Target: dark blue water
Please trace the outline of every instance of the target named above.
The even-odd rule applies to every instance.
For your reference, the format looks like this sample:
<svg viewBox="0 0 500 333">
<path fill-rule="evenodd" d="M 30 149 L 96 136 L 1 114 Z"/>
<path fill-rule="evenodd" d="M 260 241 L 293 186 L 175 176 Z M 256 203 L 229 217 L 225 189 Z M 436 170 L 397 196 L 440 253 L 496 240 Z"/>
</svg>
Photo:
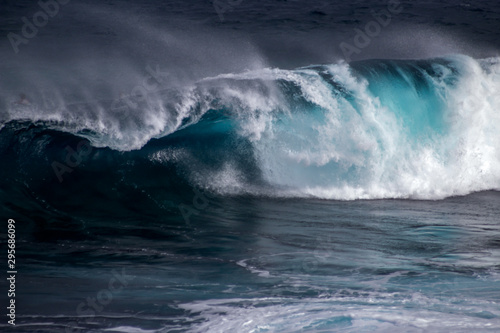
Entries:
<svg viewBox="0 0 500 333">
<path fill-rule="evenodd" d="M 72 1 L 50 7 L 27 1 L 6 1 L 1 14 L 0 78 L 0 215 L 3 220 L 2 248 L 7 250 L 7 220 L 16 220 L 16 326 L 0 321 L 0 330 L 11 332 L 498 332 L 500 328 L 500 72 L 498 24 L 500 9 L 496 2 L 413 2 L 242 1 L 222 2 L 144 1 Z M 7 306 L 7 284 L 2 282 L 1 307 Z M 24 27 L 39 19 L 36 32 Z"/>
</svg>

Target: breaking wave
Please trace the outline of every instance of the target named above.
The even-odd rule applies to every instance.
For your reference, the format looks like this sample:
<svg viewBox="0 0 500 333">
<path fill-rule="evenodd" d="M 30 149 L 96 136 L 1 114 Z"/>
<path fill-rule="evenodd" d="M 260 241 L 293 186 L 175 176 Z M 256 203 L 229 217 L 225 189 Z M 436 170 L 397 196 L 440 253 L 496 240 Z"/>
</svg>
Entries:
<svg viewBox="0 0 500 333">
<path fill-rule="evenodd" d="M 424 60 L 373 60 L 347 64 L 313 65 L 293 70 L 263 69 L 206 78 L 186 87 L 166 87 L 152 91 L 143 88 L 126 95 L 113 87 L 84 88 L 68 83 L 64 89 L 54 88 L 49 95 L 34 85 L 28 92 L 4 92 L 0 117 L 0 151 L 15 160 L 32 159 L 39 162 L 20 163 L 23 176 L 44 172 L 43 177 L 58 181 L 53 166 L 54 160 L 63 163 L 68 153 L 67 146 L 76 148 L 79 139 L 90 143 L 93 149 L 78 168 L 80 173 L 115 173 L 139 161 L 136 172 L 146 178 L 154 175 L 145 170 L 160 168 L 154 176 L 158 184 L 171 184 L 176 181 L 221 194 L 244 194 L 278 196 L 314 197 L 339 200 L 390 198 L 436 199 L 486 190 L 500 190 L 500 58 L 477 60 L 460 54 L 444 58 Z M 15 154 L 12 146 L 23 147 Z"/>
</svg>

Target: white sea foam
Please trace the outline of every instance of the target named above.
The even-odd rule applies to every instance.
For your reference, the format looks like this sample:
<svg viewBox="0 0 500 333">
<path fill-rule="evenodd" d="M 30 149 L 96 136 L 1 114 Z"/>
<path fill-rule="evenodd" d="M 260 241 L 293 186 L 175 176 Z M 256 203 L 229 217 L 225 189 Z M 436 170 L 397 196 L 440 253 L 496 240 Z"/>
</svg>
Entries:
<svg viewBox="0 0 500 333">
<path fill-rule="evenodd" d="M 430 299 L 423 295 L 416 293 L 410 298 L 402 299 L 391 293 L 374 293 L 363 296 L 348 296 L 309 298 L 299 300 L 279 297 L 251 299 L 223 299 L 200 301 L 182 304 L 178 307 L 193 313 L 194 319 L 202 321 L 192 325 L 190 332 L 311 332 L 357 332 L 367 330 L 371 332 L 450 332 L 491 331 L 500 329 L 500 324 L 498 308 L 488 303 L 472 305 L 456 303 L 456 300 L 445 301 L 438 299 Z"/>
<path fill-rule="evenodd" d="M 287 74 L 287 80 L 292 81 L 300 87 L 301 95 L 311 103 L 322 109 L 323 117 L 318 119 L 316 115 L 292 114 L 285 127 L 258 124 L 255 129 L 261 139 L 252 141 L 264 176 L 269 183 L 287 189 L 279 191 L 279 195 L 306 196 L 334 199 L 408 198 L 423 199 L 437 199 L 454 195 L 463 195 L 473 192 L 500 188 L 500 71 L 498 60 L 477 61 L 467 57 L 459 56 L 450 58 L 460 73 L 454 86 L 445 82 L 452 77 L 447 67 L 435 65 L 444 73 L 439 77 L 429 78 L 444 102 L 444 109 L 436 109 L 444 128 L 423 128 L 427 133 L 424 139 L 412 136 L 410 125 L 403 123 L 391 108 L 381 103 L 379 97 L 371 93 L 367 81 L 354 75 L 345 64 L 329 66 L 329 71 L 339 83 L 354 95 L 354 103 L 324 89 L 325 83 L 313 71 L 299 71 Z M 423 91 L 421 99 L 427 98 Z M 262 128 L 268 128 L 263 134 Z M 277 77 L 284 75 L 277 72 Z"/>
<path fill-rule="evenodd" d="M 187 146 L 182 154 L 191 158 L 184 163 L 196 177 L 191 177 L 197 184 L 221 193 L 246 193 L 285 196 L 309 196 L 340 200 L 386 198 L 438 199 L 485 190 L 500 190 L 500 68 L 499 58 L 477 60 L 464 56 L 454 56 L 426 62 L 435 70 L 433 75 L 413 65 L 412 70 L 419 70 L 418 76 L 427 86 L 417 87 L 406 67 L 395 68 L 404 81 L 390 80 L 390 73 L 378 73 L 389 77 L 382 96 L 374 92 L 373 85 L 379 84 L 377 75 L 368 79 L 346 64 L 310 67 L 295 70 L 265 69 L 216 76 L 166 94 L 153 94 L 139 114 L 133 110 L 117 113 L 106 109 L 107 102 L 95 101 L 78 113 L 72 112 L 72 105 L 59 94 L 54 95 L 58 108 L 44 110 L 40 104 L 28 104 L 11 101 L 5 121 L 25 119 L 50 122 L 51 127 L 86 137 L 96 146 L 124 150 L 140 149 L 152 138 L 162 137 L 198 122 L 207 111 L 225 109 L 237 134 L 250 143 L 262 180 L 269 185 L 262 188 L 248 180 L 232 161 L 221 160 L 223 168 L 217 172 L 199 165 Z M 95 92 L 83 89 L 77 93 L 93 97 Z M 332 83 L 325 79 L 325 75 L 330 76 Z"/>
</svg>

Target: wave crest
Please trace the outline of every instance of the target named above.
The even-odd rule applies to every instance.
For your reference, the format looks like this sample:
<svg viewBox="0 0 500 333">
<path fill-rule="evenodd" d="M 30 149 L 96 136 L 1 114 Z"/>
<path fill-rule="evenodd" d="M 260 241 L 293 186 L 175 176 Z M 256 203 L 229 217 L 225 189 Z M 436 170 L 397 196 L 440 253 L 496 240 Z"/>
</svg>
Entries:
<svg viewBox="0 0 500 333">
<path fill-rule="evenodd" d="M 500 190 L 500 58 L 477 60 L 464 56 L 452 57 L 419 61 L 377 61 L 304 67 L 295 70 L 265 69 L 237 74 L 228 74 L 202 80 L 188 88 L 157 92 L 141 106 L 140 111 L 111 112 L 109 99 L 96 101 L 82 113 L 71 112 L 72 104 L 62 99 L 61 109 L 48 111 L 27 103 L 10 103 L 2 123 L 27 119 L 32 122 L 43 121 L 45 126 L 87 138 L 95 146 L 126 151 L 143 148 L 153 163 L 176 164 L 191 184 L 222 193 L 244 193 L 286 196 L 310 196 L 340 200 L 384 198 L 436 199 L 484 190 Z M 152 138 L 162 138 L 152 154 L 148 147 Z"/>
</svg>

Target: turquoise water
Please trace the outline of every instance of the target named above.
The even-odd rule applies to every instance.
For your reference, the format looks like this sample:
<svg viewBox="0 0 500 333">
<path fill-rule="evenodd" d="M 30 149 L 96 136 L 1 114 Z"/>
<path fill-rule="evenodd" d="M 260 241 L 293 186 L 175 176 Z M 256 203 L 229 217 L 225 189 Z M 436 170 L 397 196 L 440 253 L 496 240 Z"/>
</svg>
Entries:
<svg viewBox="0 0 500 333">
<path fill-rule="evenodd" d="M 401 62 L 385 61 L 305 67 L 294 70 L 271 69 L 206 79 L 188 90 L 178 91 L 177 111 L 169 117 L 162 134 L 137 149 L 123 149 L 150 135 L 150 127 L 127 123 L 108 131 L 63 121 L 43 119 L 43 112 L 32 119 L 10 119 L 0 131 L 2 215 L 17 220 L 18 306 L 16 329 L 41 332 L 295 332 L 426 331 L 445 332 L 496 331 L 500 329 L 499 212 L 500 161 L 498 151 L 498 59 L 476 60 L 462 55 L 441 59 Z M 13 104 L 10 112 L 30 112 L 31 105 Z M 96 111 L 88 106 L 84 117 Z M 4 331 L 13 329 L 2 323 Z"/>
<path fill-rule="evenodd" d="M 500 332 L 500 61 L 498 57 L 498 3 L 487 1 L 472 3 L 414 1 L 401 3 L 403 10 L 349 62 L 340 52 L 339 43 L 354 43 L 356 31 L 374 20 L 373 12 L 387 10 L 387 2 L 285 1 L 231 2 L 223 13 L 210 2 L 162 1 L 70 1 L 15 52 L 8 37 L 0 41 L 0 217 L 16 220 L 16 327 L 0 320 L 1 332 L 229 332 Z M 0 15 L 0 31 L 22 33 L 22 16 L 30 20 L 41 7 L 36 2 L 8 1 Z M 8 239 L 2 231 L 0 241 L 5 246 Z"/>
</svg>

